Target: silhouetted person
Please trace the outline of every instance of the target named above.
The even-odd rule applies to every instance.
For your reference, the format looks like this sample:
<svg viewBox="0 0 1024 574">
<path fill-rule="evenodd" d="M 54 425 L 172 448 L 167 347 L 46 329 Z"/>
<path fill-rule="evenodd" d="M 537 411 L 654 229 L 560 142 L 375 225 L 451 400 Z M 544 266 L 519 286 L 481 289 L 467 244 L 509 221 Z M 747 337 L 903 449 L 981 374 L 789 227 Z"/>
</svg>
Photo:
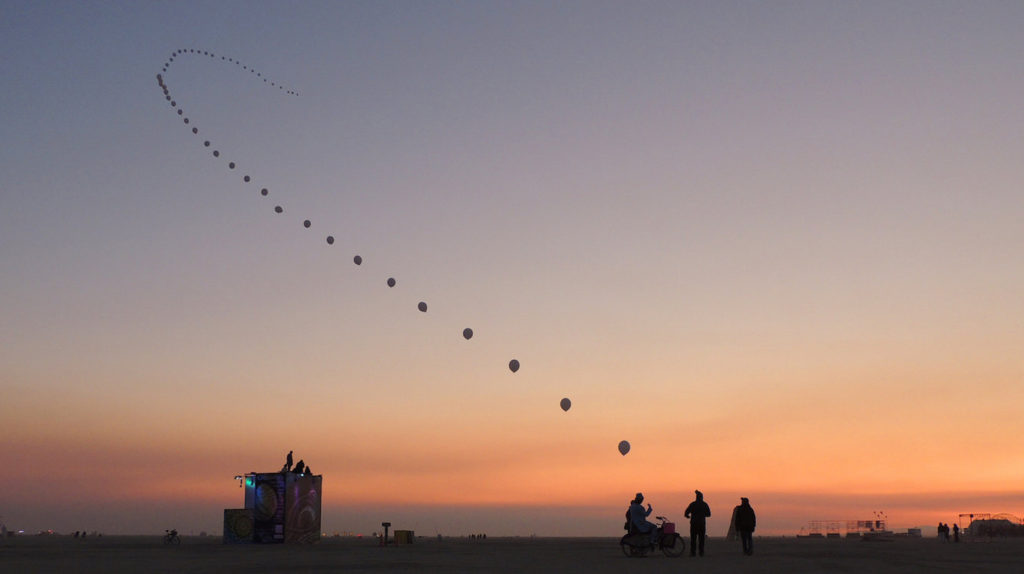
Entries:
<svg viewBox="0 0 1024 574">
<path fill-rule="evenodd" d="M 709 507 L 705 501 L 704 503 L 702 491 L 695 491 L 696 499 L 688 505 L 684 513 L 684 517 L 690 519 L 690 526 L 691 546 L 690 553 L 691 557 L 695 556 L 699 548 L 700 557 L 704 555 L 704 551 L 706 534 L 706 519 L 712 515 Z"/>
<path fill-rule="evenodd" d="M 954 524 L 952 528 L 954 540 L 954 542 L 958 543 L 960 541 L 959 538 L 960 529 L 958 525 L 959 524 Z"/>
<path fill-rule="evenodd" d="M 295 465 L 294 472 L 298 474 L 302 474 L 304 472 L 305 468 L 305 464 L 303 460 L 301 460 Z"/>
<path fill-rule="evenodd" d="M 740 537 L 744 554 L 748 555 L 752 555 L 752 535 L 756 526 L 756 516 L 754 511 L 750 505 L 747 497 L 741 498 L 741 505 L 734 508 L 735 527 Z"/>
<path fill-rule="evenodd" d="M 646 517 L 651 514 L 652 508 L 649 502 L 645 511 L 642 503 L 644 499 L 643 494 L 638 492 L 629 507 L 628 514 L 631 526 L 638 532 L 649 535 L 652 544 L 657 542 L 657 526 L 646 520 Z"/>
<path fill-rule="evenodd" d="M 289 451 L 286 457 L 286 462 L 282 470 L 285 472 L 287 472 L 291 470 L 293 462 L 293 451 Z"/>
</svg>

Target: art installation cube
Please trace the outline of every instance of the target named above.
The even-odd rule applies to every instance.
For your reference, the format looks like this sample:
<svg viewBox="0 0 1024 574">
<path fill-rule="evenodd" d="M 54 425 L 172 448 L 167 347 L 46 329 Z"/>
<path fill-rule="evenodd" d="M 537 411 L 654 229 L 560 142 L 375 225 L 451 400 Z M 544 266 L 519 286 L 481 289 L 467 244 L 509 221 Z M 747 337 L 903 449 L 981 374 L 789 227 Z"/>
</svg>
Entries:
<svg viewBox="0 0 1024 574">
<path fill-rule="evenodd" d="M 288 543 L 311 544 L 319 541 L 321 525 L 321 496 L 322 476 L 282 471 L 269 473 L 249 473 L 244 475 L 245 509 L 225 509 L 224 543 Z M 246 524 L 250 527 L 246 535 Z"/>
</svg>

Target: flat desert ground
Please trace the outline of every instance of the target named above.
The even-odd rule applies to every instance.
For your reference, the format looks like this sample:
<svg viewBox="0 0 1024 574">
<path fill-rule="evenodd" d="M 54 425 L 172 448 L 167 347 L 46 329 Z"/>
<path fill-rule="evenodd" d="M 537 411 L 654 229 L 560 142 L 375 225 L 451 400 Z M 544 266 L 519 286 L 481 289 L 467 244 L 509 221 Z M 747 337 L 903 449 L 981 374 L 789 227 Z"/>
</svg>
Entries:
<svg viewBox="0 0 1024 574">
<path fill-rule="evenodd" d="M 742 556 L 738 543 L 709 538 L 705 556 L 669 558 L 659 553 L 642 558 L 626 558 L 622 553 L 615 538 L 489 538 L 485 540 L 420 538 L 412 545 L 379 547 L 373 539 L 327 538 L 313 546 L 255 545 L 222 545 L 219 537 L 184 537 L 180 546 L 164 546 L 159 536 L 111 536 L 81 539 L 65 536 L 24 536 L 0 541 L 0 571 L 12 573 L 58 572 L 65 573 L 124 573 L 145 572 L 190 573 L 333 572 L 360 573 L 405 572 L 497 572 L 536 574 L 549 572 L 622 573 L 696 572 L 703 573 L 808 573 L 1017 572 L 1024 570 L 1024 539 L 988 539 L 945 544 L 933 538 L 870 542 L 848 539 L 755 538 L 755 555 Z"/>
</svg>

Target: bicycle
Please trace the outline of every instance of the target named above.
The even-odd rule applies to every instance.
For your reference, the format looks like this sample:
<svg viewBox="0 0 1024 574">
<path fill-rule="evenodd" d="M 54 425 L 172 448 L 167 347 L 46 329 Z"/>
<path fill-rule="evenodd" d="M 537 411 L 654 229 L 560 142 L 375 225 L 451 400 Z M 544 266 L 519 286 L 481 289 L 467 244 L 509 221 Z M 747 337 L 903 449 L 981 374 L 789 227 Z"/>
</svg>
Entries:
<svg viewBox="0 0 1024 574">
<path fill-rule="evenodd" d="M 685 551 L 685 539 L 675 531 L 675 523 L 669 522 L 666 517 L 658 516 L 655 518 L 660 521 L 657 527 L 657 542 L 652 544 L 650 534 L 636 531 L 631 524 L 627 524 L 629 532 L 620 539 L 620 546 L 625 556 L 630 557 L 642 557 L 659 548 L 666 557 L 680 557 Z"/>
<path fill-rule="evenodd" d="M 172 529 L 170 530 L 165 530 L 165 536 L 163 537 L 163 541 L 165 545 L 179 545 L 181 541 L 176 529 Z"/>
</svg>

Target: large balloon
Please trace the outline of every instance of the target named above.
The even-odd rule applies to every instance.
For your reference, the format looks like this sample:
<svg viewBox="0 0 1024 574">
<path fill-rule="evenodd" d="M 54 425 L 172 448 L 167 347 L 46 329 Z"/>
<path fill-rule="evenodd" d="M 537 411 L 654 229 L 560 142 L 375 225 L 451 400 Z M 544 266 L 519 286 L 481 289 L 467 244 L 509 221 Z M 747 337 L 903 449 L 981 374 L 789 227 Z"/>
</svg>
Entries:
<svg viewBox="0 0 1024 574">
<path fill-rule="evenodd" d="M 628 453 L 630 449 L 630 445 L 628 441 L 622 440 L 618 445 L 618 449 L 620 453 L 624 456 Z"/>
<path fill-rule="evenodd" d="M 465 328 L 463 332 L 463 334 L 464 338 L 468 340 L 472 338 L 473 334 L 473 330 L 470 328 Z"/>
<path fill-rule="evenodd" d="M 509 363 L 509 369 L 514 373 L 518 371 L 520 367 L 520 362 L 516 359 L 512 359 Z"/>
<path fill-rule="evenodd" d="M 560 405 L 563 411 L 568 411 L 571 407 L 571 402 L 569 398 L 564 398 L 560 400 Z"/>
</svg>

